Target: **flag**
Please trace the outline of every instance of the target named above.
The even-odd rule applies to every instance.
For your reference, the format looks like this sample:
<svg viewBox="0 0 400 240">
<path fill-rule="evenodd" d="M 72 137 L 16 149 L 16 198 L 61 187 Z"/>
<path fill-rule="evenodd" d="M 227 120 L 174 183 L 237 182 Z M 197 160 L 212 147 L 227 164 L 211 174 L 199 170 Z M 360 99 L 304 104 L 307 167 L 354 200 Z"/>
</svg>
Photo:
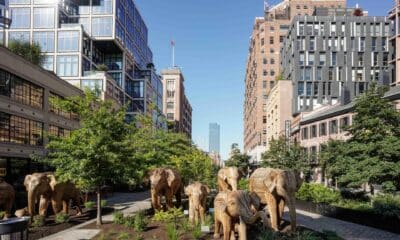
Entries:
<svg viewBox="0 0 400 240">
<path fill-rule="evenodd" d="M 171 46 L 175 46 L 175 41 L 173 40 L 171 40 Z"/>
</svg>

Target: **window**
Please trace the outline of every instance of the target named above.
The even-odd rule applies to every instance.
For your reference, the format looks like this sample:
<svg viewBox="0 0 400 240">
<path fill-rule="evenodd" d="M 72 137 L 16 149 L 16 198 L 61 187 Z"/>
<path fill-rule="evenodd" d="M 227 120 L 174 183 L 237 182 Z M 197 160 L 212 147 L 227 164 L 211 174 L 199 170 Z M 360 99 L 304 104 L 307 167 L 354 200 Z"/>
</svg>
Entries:
<svg viewBox="0 0 400 240">
<path fill-rule="evenodd" d="M 336 52 L 332 52 L 331 55 L 331 64 L 334 66 L 338 65 L 337 64 L 337 53 Z"/>
<path fill-rule="evenodd" d="M 263 70 L 263 76 L 267 76 L 268 74 L 267 70 Z"/>
<path fill-rule="evenodd" d="M 270 60 L 270 64 L 273 65 L 275 64 L 275 61 L 272 57 Z"/>
<path fill-rule="evenodd" d="M 331 24 L 331 35 L 335 35 L 336 33 L 336 24 L 337 23 L 333 22 Z"/>
<path fill-rule="evenodd" d="M 360 38 L 360 51 L 365 51 L 365 37 L 361 37 L 363 38 Z"/>
<path fill-rule="evenodd" d="M 97 88 L 102 89 L 103 87 L 103 83 L 102 79 L 85 79 L 81 81 L 81 87 L 83 88 L 87 88 L 91 90 L 95 90 Z"/>
<path fill-rule="evenodd" d="M 79 60 L 77 55 L 61 55 L 57 56 L 57 75 L 62 77 L 65 76 L 77 76 L 78 74 L 78 62 Z"/>
<path fill-rule="evenodd" d="M 263 83 L 263 89 L 266 89 L 267 87 L 267 81 L 264 80 Z"/>
<path fill-rule="evenodd" d="M 389 53 L 388 52 L 384 52 L 383 55 L 383 66 L 387 66 L 388 65 L 388 61 Z"/>
<path fill-rule="evenodd" d="M 376 51 L 377 49 L 377 38 L 376 37 L 372 37 L 372 51 Z"/>
<path fill-rule="evenodd" d="M 260 40 L 261 44 L 261 46 L 264 46 L 265 45 L 265 41 L 264 38 L 261 38 L 261 42 Z"/>
<path fill-rule="evenodd" d="M 269 39 L 270 44 L 274 44 L 274 37 L 270 37 L 270 41 Z"/>
<path fill-rule="evenodd" d="M 329 122 L 329 134 L 337 134 L 338 132 L 338 127 L 337 120 L 333 120 Z"/>
<path fill-rule="evenodd" d="M 275 71 L 273 70 L 271 70 L 270 73 L 271 76 L 275 76 Z"/>
<path fill-rule="evenodd" d="M 317 96 L 319 91 L 318 90 L 318 83 L 316 82 L 314 82 L 314 90 L 313 95 L 316 96 Z"/>
<path fill-rule="evenodd" d="M 92 35 L 95 36 L 100 36 L 104 37 L 108 36 L 112 36 L 112 17 L 93 17 L 92 20 Z"/>
<path fill-rule="evenodd" d="M 263 59 L 263 64 L 267 64 L 268 63 L 266 58 Z"/>
<path fill-rule="evenodd" d="M 313 83 L 311 82 L 307 82 L 306 85 L 306 94 L 307 96 L 311 96 L 312 94 L 312 88 L 313 84 L 312 86 Z"/>
<path fill-rule="evenodd" d="M 302 128 L 301 132 L 302 138 L 303 140 L 308 139 L 308 127 L 303 127 L 305 128 Z"/>
<path fill-rule="evenodd" d="M 64 52 L 79 51 L 79 32 L 77 31 L 59 31 L 58 34 L 58 51 L 60 52 Z"/>
<path fill-rule="evenodd" d="M 69 136 L 71 131 L 67 129 L 62 128 L 57 126 L 51 125 L 49 125 L 49 132 L 52 136 L 61 137 L 65 137 Z"/>
<path fill-rule="evenodd" d="M 357 58 L 358 62 L 358 66 L 363 66 L 364 64 L 364 54 L 362 53 L 358 53 L 358 57 Z"/>
<path fill-rule="evenodd" d="M 312 125 L 311 127 L 311 131 L 310 136 L 312 138 L 316 138 L 317 136 L 317 126 L 316 125 Z"/>
<path fill-rule="evenodd" d="M 298 85 L 298 96 L 303 96 L 304 94 L 304 82 L 299 82 Z"/>
<path fill-rule="evenodd" d="M 34 32 L 33 35 L 33 41 L 39 44 L 42 52 L 54 52 L 54 32 L 49 32 L 45 31 L 47 32 Z"/>
<path fill-rule="evenodd" d="M 339 121 L 341 121 L 340 126 L 343 131 L 346 127 L 350 126 L 349 125 L 349 117 L 344 117 Z"/>
<path fill-rule="evenodd" d="M 134 81 L 133 84 L 133 97 L 136 98 L 143 98 L 144 96 L 144 82 L 142 81 Z"/>
<path fill-rule="evenodd" d="M 310 38 L 310 40 L 309 45 L 310 43 L 309 49 L 310 51 L 314 51 L 315 49 L 315 38 Z"/>
<path fill-rule="evenodd" d="M 167 109 L 174 109 L 174 102 L 167 102 L 167 107 L 166 105 Z"/>
<path fill-rule="evenodd" d="M 382 51 L 387 51 L 387 38 L 382 38 Z"/>
<path fill-rule="evenodd" d="M 326 62 L 326 54 L 324 53 L 320 53 L 320 62 L 319 60 L 320 64 L 318 65 L 324 66 Z"/>
<path fill-rule="evenodd" d="M 31 20 L 30 15 L 30 8 L 11 8 L 11 12 L 12 20 L 11 28 L 15 29 L 20 28 L 30 28 L 31 25 L 30 24 Z"/>
<path fill-rule="evenodd" d="M 44 55 L 43 57 L 43 61 L 41 66 L 45 69 L 50 71 L 54 71 L 54 57 L 50 55 Z"/>
<path fill-rule="evenodd" d="M 167 113 L 167 120 L 174 120 L 174 113 Z"/>
<path fill-rule="evenodd" d="M 312 146 L 310 149 L 310 162 L 312 163 L 316 163 L 317 159 L 317 148 L 316 146 Z"/>
<path fill-rule="evenodd" d="M 10 0 L 9 3 L 10 4 L 30 4 L 30 0 Z"/>
<path fill-rule="evenodd" d="M 95 5 L 93 3 L 92 9 L 92 13 L 95 14 L 111 14 L 113 12 L 112 5 L 113 5 L 112 0 L 99 0 L 96 2 L 100 3 Z"/>
<path fill-rule="evenodd" d="M 326 136 L 326 123 L 321 123 L 319 126 L 319 136 Z"/>
<path fill-rule="evenodd" d="M 328 73 L 328 80 L 331 81 L 333 80 L 333 68 L 329 68 Z"/>
<path fill-rule="evenodd" d="M 9 41 L 16 40 L 26 42 L 30 42 L 30 32 L 24 31 L 22 32 L 9 32 Z"/>
<path fill-rule="evenodd" d="M 301 53 L 299 57 L 299 65 L 304 65 L 305 57 L 304 53 Z"/>
<path fill-rule="evenodd" d="M 4 113 L 5 112 L 0 112 L 0 142 L 9 142 L 17 144 L 22 144 L 36 146 L 43 146 L 43 123 L 16 116 Z"/>
<path fill-rule="evenodd" d="M 381 34 L 381 27 L 380 23 L 376 23 L 375 28 L 375 34 L 376 36 L 380 36 Z"/>
<path fill-rule="evenodd" d="M 307 67 L 306 69 L 305 67 L 305 79 L 306 81 L 310 81 L 311 79 L 311 68 Z"/>
<path fill-rule="evenodd" d="M 316 71 L 316 80 L 321 81 L 322 79 L 322 68 L 317 68 Z"/>
<path fill-rule="evenodd" d="M 54 28 L 55 16 L 54 12 L 54 8 L 34 8 L 34 13 L 33 11 L 34 16 L 34 20 L 33 18 L 34 24 L 34 28 Z"/>
</svg>

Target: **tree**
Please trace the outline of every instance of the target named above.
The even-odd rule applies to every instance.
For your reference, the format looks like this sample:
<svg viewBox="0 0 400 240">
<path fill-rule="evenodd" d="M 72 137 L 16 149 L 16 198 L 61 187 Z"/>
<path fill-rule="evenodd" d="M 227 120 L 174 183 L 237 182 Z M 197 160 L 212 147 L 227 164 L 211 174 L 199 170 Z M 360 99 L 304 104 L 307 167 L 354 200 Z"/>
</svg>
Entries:
<svg viewBox="0 0 400 240">
<path fill-rule="evenodd" d="M 376 84 L 372 84 L 366 93 L 358 97 L 355 102 L 353 122 L 348 129 L 351 138 L 347 141 L 337 145 L 335 148 L 341 150 L 324 152 L 324 154 L 331 155 L 329 158 L 339 160 L 335 162 L 329 161 L 330 166 L 327 167 L 334 170 L 343 169 L 344 172 L 338 177 L 339 183 L 348 186 L 359 186 L 364 183 L 375 184 L 383 184 L 387 186 L 396 186 L 399 190 L 400 186 L 400 113 L 396 111 L 388 100 L 383 98 L 385 89 L 376 87 Z"/>
<path fill-rule="evenodd" d="M 9 42 L 8 47 L 10 50 L 16 54 L 21 56 L 27 60 L 37 65 L 41 65 L 42 64 L 44 59 L 42 55 L 41 54 L 41 48 L 39 44 L 35 42 L 31 44 L 29 42 L 18 40 L 13 40 Z"/>
<path fill-rule="evenodd" d="M 295 169 L 303 171 L 307 175 L 309 172 L 309 165 L 307 162 L 308 158 L 304 151 L 298 143 L 293 143 L 289 144 L 287 140 L 283 135 L 277 140 L 273 139 L 270 141 L 270 145 L 269 150 L 265 152 L 262 156 L 262 166 L 275 168 L 282 169 L 293 170 Z"/>
<path fill-rule="evenodd" d="M 229 159 L 226 161 L 225 162 L 225 166 L 230 167 L 238 167 L 239 169 L 243 174 L 243 175 L 247 175 L 248 174 L 248 170 L 250 166 L 250 162 L 249 161 L 251 157 L 248 155 L 244 153 L 241 153 L 237 143 L 235 143 L 231 145 L 231 150 Z"/>
<path fill-rule="evenodd" d="M 48 164 L 56 169 L 55 174 L 61 182 L 70 181 L 81 187 L 90 188 L 95 186 L 97 193 L 97 225 L 102 225 L 101 206 L 101 193 L 100 188 L 106 182 L 110 182 L 121 181 L 121 179 L 126 179 L 135 174 L 135 169 L 140 166 L 130 155 L 127 150 L 127 136 L 133 131 L 132 126 L 125 123 L 125 111 L 123 108 L 117 110 L 112 108 L 112 102 L 99 100 L 97 92 L 85 91 L 85 96 L 81 96 L 71 97 L 64 100 L 53 100 L 55 105 L 64 110 L 76 114 L 80 120 L 80 128 L 72 131 L 69 136 L 63 137 L 50 138 L 47 148 L 49 151 L 46 161 Z"/>
</svg>

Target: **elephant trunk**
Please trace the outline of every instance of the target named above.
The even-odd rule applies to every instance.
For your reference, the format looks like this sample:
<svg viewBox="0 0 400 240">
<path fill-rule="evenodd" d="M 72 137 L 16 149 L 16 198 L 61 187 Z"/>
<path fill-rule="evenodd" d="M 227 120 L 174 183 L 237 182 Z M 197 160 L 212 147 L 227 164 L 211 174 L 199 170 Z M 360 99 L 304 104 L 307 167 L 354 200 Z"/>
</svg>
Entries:
<svg viewBox="0 0 400 240">
<path fill-rule="evenodd" d="M 240 216 L 241 219 L 244 223 L 249 224 L 254 224 L 258 219 L 262 217 L 261 213 L 259 212 L 257 212 L 253 215 L 245 214 Z"/>
<path fill-rule="evenodd" d="M 35 205 L 37 196 L 37 190 L 33 188 L 30 188 L 28 192 L 28 211 L 30 216 L 33 217 L 35 214 Z"/>
</svg>

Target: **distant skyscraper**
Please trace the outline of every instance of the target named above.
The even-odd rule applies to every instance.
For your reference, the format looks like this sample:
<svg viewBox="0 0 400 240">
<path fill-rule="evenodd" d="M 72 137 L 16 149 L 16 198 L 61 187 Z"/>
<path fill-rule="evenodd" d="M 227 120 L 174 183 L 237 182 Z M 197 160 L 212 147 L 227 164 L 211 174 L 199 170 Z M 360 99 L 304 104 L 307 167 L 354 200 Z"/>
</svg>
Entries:
<svg viewBox="0 0 400 240">
<path fill-rule="evenodd" d="M 209 126 L 209 150 L 210 154 L 211 152 L 220 153 L 220 125 L 216 123 L 210 123 Z"/>
</svg>

